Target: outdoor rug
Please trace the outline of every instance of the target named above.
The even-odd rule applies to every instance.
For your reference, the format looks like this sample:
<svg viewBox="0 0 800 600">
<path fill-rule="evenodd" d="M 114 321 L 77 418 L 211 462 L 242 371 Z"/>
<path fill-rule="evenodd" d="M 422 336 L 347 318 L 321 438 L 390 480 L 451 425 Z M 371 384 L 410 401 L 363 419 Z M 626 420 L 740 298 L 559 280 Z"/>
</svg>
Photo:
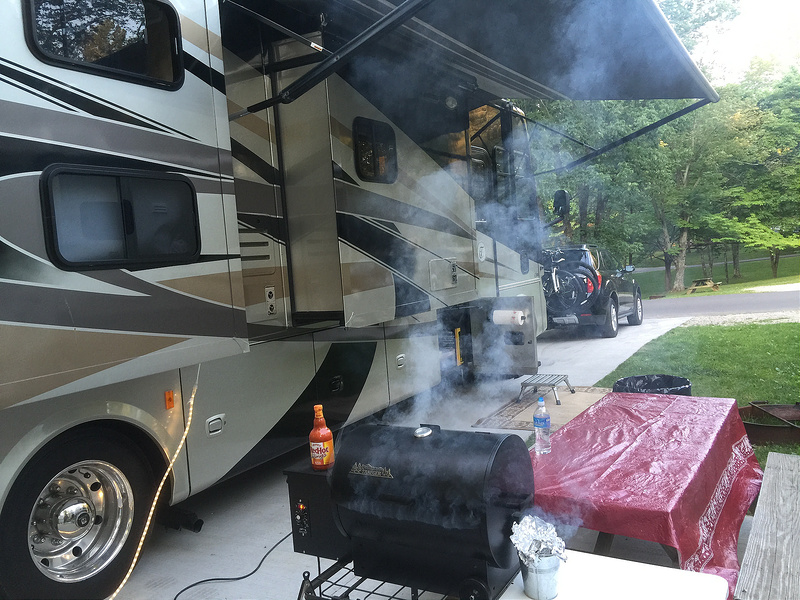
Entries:
<svg viewBox="0 0 800 600">
<path fill-rule="evenodd" d="M 575 417 L 612 390 L 605 388 L 574 386 L 576 393 L 572 394 L 566 386 L 557 386 L 557 392 L 562 405 L 556 405 L 554 396 L 550 388 L 546 388 L 547 394 L 538 394 L 526 393 L 519 401 L 515 398 L 493 413 L 476 422 L 472 427 L 490 429 L 534 430 L 533 423 L 533 414 L 536 409 L 539 395 L 544 396 L 547 409 L 551 416 L 551 429 L 556 429 Z"/>
</svg>

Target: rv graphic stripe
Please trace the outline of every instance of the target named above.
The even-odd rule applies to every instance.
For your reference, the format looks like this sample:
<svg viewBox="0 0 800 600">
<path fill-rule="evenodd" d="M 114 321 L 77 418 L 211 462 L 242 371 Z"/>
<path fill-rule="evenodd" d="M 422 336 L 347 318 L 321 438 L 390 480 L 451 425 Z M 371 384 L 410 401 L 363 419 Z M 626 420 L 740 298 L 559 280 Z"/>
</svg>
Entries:
<svg viewBox="0 0 800 600">
<path fill-rule="evenodd" d="M 334 178 L 345 182 L 351 185 L 357 186 L 359 185 L 356 180 L 349 175 L 339 164 L 333 161 L 333 172 Z"/>
<path fill-rule="evenodd" d="M 260 464 L 273 457 L 298 447 L 307 441 L 309 416 L 313 414 L 313 405 L 324 402 L 327 425 L 333 430 L 339 429 L 348 419 L 363 390 L 374 361 L 377 345 L 374 341 L 362 342 L 341 342 L 333 343 L 312 380 L 292 406 L 276 424 L 222 479 L 227 479 Z M 338 381 L 340 385 L 332 387 L 332 381 Z"/>
<path fill-rule="evenodd" d="M 428 229 L 468 239 L 474 239 L 474 234 L 447 217 L 361 188 L 346 186 L 337 180 L 337 209 L 342 212 L 376 218 L 382 220 L 418 226 L 422 223 Z"/>
<path fill-rule="evenodd" d="M 239 234 L 247 232 L 264 234 L 283 243 L 286 243 L 286 237 L 283 219 L 277 216 L 262 214 L 245 213 L 239 212 L 237 216 L 240 224 Z"/>
<path fill-rule="evenodd" d="M 89 277 L 118 288 L 120 294 L 67 289 L 55 283 L 47 283 L 46 273 L 39 269 L 39 277 L 32 277 L 36 272 L 31 272 L 25 279 L 16 277 L 35 261 L 4 244 L 0 244 L 0 266 L 3 270 L 4 278 L 0 280 L 0 321 L 46 325 L 56 327 L 163 334 L 229 337 L 234 310 L 229 306 L 221 305 L 188 296 L 142 280 L 122 271 L 104 271 L 85 274 Z"/>
<path fill-rule="evenodd" d="M 211 68 L 188 53 L 184 52 L 183 55 L 184 66 L 187 71 L 194 75 L 202 81 L 210 85 L 221 93 L 225 94 L 225 82 L 223 74 Z"/>
<path fill-rule="evenodd" d="M 109 102 L 105 102 L 84 92 L 79 93 L 41 74 L 27 69 L 10 61 L 0 59 L 0 73 L 26 87 L 37 91 L 53 101 L 60 101 L 78 110 L 94 116 L 154 130 L 168 131 L 174 133 L 178 133 L 187 138 L 192 138 L 162 124 L 156 123 L 141 116 L 124 111 L 119 107 Z"/>
<path fill-rule="evenodd" d="M 115 156 L 101 149 L 66 147 L 42 140 L 27 140 L 7 137 L 0 133 L 0 177 L 35 171 L 42 171 L 51 165 L 58 163 L 103 167 L 145 170 L 178 173 L 191 177 L 208 177 L 209 173 L 186 167 L 159 163 L 136 157 Z M 219 192 L 218 181 L 213 190 Z"/>
<path fill-rule="evenodd" d="M 258 175 L 264 180 L 269 183 L 275 185 L 280 184 L 280 177 L 277 169 L 264 160 L 237 140 L 231 138 L 231 150 L 233 158 L 241 163 Z"/>
</svg>

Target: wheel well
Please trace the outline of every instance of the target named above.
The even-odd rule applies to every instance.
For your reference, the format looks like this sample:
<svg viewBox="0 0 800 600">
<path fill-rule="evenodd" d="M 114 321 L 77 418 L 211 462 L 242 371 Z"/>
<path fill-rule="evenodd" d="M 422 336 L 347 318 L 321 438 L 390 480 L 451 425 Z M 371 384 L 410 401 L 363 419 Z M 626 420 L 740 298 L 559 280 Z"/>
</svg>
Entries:
<svg viewBox="0 0 800 600">
<path fill-rule="evenodd" d="M 169 464 L 158 444 L 154 439 L 141 429 L 132 424 L 112 419 L 105 419 L 91 422 L 76 426 L 62 433 L 73 433 L 82 429 L 95 429 L 99 428 L 113 431 L 130 439 L 142 453 L 152 471 L 155 480 L 159 481 L 168 465 Z M 173 488 L 173 476 L 170 472 L 168 483 L 165 487 L 164 494 L 171 496 Z M 166 502 L 170 499 L 162 495 L 161 503 Z"/>
</svg>

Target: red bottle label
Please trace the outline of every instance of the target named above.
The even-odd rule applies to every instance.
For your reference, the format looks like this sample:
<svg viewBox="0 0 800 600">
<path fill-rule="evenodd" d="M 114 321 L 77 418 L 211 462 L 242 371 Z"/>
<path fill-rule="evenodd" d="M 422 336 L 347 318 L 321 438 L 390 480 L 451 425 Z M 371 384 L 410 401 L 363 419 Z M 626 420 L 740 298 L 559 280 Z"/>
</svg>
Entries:
<svg viewBox="0 0 800 600">
<path fill-rule="evenodd" d="M 334 455 L 333 440 L 321 442 L 310 442 L 310 446 L 312 466 L 319 467 L 326 467 L 332 465 L 334 461 Z"/>
</svg>

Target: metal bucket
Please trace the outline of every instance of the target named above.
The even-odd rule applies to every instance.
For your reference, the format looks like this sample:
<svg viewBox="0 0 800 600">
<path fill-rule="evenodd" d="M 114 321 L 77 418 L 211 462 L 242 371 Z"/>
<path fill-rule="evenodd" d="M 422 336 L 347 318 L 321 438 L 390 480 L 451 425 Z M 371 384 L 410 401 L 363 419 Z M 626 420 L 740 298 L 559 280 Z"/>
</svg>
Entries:
<svg viewBox="0 0 800 600">
<path fill-rule="evenodd" d="M 554 555 L 550 556 L 543 556 L 532 562 L 530 566 L 526 565 L 524 561 L 520 561 L 525 595 L 534 600 L 552 600 L 556 598 L 558 594 L 558 574 L 561 562 L 561 557 Z"/>
</svg>

